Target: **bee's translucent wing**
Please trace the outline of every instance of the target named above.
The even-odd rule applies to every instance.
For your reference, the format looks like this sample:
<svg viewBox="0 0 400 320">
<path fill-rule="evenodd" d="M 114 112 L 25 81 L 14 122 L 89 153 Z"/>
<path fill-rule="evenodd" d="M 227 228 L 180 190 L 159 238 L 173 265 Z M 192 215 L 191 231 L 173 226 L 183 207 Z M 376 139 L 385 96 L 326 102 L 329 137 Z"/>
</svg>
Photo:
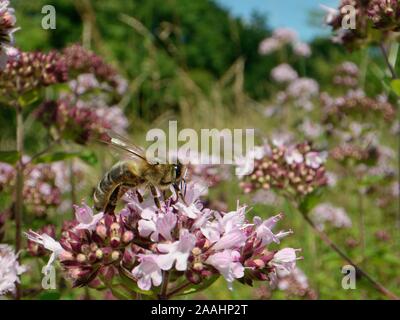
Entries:
<svg viewBox="0 0 400 320">
<path fill-rule="evenodd" d="M 101 140 L 101 142 L 106 144 L 113 148 L 115 150 L 121 152 L 130 157 L 134 157 L 144 159 L 142 160 L 148 161 L 146 158 L 145 154 L 145 150 L 141 147 L 134 144 L 124 137 L 110 130 L 107 131 L 107 136 L 106 138 Z"/>
</svg>

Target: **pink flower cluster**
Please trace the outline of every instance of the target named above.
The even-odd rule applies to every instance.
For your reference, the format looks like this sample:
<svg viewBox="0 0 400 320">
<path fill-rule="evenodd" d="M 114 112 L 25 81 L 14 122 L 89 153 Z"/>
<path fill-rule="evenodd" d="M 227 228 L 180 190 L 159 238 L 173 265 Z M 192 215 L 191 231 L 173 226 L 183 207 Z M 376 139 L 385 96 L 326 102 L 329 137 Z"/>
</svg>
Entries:
<svg viewBox="0 0 400 320">
<path fill-rule="evenodd" d="M 90 139 L 102 137 L 106 130 L 111 128 L 107 113 L 99 113 L 89 105 L 80 101 L 73 103 L 71 98 L 65 98 L 54 101 L 47 101 L 43 103 L 37 114 L 38 119 L 46 126 L 53 128 L 52 132 L 56 134 L 55 139 L 62 137 L 66 139 L 72 140 L 79 144 L 86 144 Z"/>
<path fill-rule="evenodd" d="M 275 81 L 280 83 L 285 82 L 290 82 L 298 78 L 298 73 L 289 65 L 285 63 L 279 65 L 273 69 L 272 68 L 271 75 L 271 76 Z"/>
<path fill-rule="evenodd" d="M 93 52 L 86 49 L 77 43 L 64 49 L 63 52 L 71 79 L 75 77 L 75 75 L 92 74 L 98 81 L 107 83 L 118 95 L 123 95 L 127 88 L 127 83 L 117 72 L 114 68 Z"/>
<path fill-rule="evenodd" d="M 3 95 L 13 97 L 23 94 L 32 90 L 67 81 L 68 75 L 66 66 L 62 55 L 55 51 L 48 52 L 50 53 L 34 52 L 22 52 L 17 60 L 9 60 L 4 70 L 0 74 L 0 93 Z"/>
<path fill-rule="evenodd" d="M 286 80 L 287 85 L 284 91 L 277 92 L 275 103 L 280 106 L 280 109 L 287 104 L 291 104 L 295 106 L 303 109 L 307 111 L 311 111 L 314 108 L 313 99 L 319 95 L 319 85 L 313 78 L 299 77 L 295 73 L 283 65 L 281 65 L 274 69 L 272 75 L 276 81 L 281 82 L 284 80 Z M 265 114 L 268 115 L 268 112 Z"/>
<path fill-rule="evenodd" d="M 391 30 L 398 32 L 400 29 L 400 4 L 398 0 L 371 0 L 368 5 L 367 10 L 368 17 L 373 21 L 375 28 L 382 29 L 386 31 Z"/>
<path fill-rule="evenodd" d="M 284 273 L 279 275 L 277 286 L 280 290 L 284 291 L 288 297 L 299 297 L 312 300 L 317 299 L 317 295 L 315 291 L 311 288 L 310 284 L 306 275 L 300 268 L 296 267 L 290 274 Z"/>
<path fill-rule="evenodd" d="M 8 218 L 11 213 L 11 210 L 5 210 L 7 211 L 0 212 L 0 243 L 4 238 L 5 234 L 6 222 Z"/>
<path fill-rule="evenodd" d="M 266 220 L 256 217 L 250 223 L 246 218 L 246 206 L 238 206 L 236 210 L 229 212 L 219 212 L 204 208 L 199 198 L 201 191 L 195 184 L 188 184 L 185 189 L 184 201 L 175 195 L 162 202 L 161 210 L 155 206 L 151 198 L 142 203 L 132 199 L 117 215 L 93 214 L 92 209 L 85 205 L 76 208 L 76 220 L 65 227 L 59 243 L 31 231 L 28 235 L 29 239 L 42 245 L 53 252 L 52 258 L 58 257 L 68 278 L 72 279 L 75 285 L 97 285 L 102 281 L 109 282 L 123 274 L 133 281 L 142 290 L 158 292 L 163 281 L 170 279 L 167 292 L 173 292 L 179 285 L 186 281 L 188 285 L 201 283 L 215 276 L 223 275 L 230 288 L 235 280 L 248 284 L 256 280 L 271 281 L 276 278 L 277 270 L 285 270 L 289 272 L 294 268 L 297 258 L 297 249 L 287 248 L 278 251 L 267 249 L 271 243 L 279 243 L 281 239 L 293 231 L 281 231 L 277 233 L 272 232 L 275 225 L 283 216 L 279 214 Z"/>
<path fill-rule="evenodd" d="M 9 7 L 10 3 L 8 0 L 0 0 L 0 73 L 6 65 L 7 61 L 11 58 L 16 58 L 18 52 L 13 46 L 14 42 L 13 33 L 18 29 L 15 27 L 16 21 L 15 13 L 13 8 Z"/>
<path fill-rule="evenodd" d="M 323 106 L 326 119 L 325 121 L 342 121 L 343 117 L 349 115 L 353 116 L 355 115 L 364 118 L 370 116 L 381 116 L 386 120 L 392 122 L 395 117 L 395 108 L 390 102 L 385 99 L 368 97 L 361 91 L 349 90 L 345 95 L 335 98 L 326 93 L 321 94 L 321 102 Z"/>
<path fill-rule="evenodd" d="M 381 37 L 384 38 L 390 36 L 390 32 L 398 32 L 400 29 L 400 5 L 398 0 L 341 0 L 338 9 L 327 8 L 328 13 L 325 20 L 328 25 L 330 25 L 335 33 L 334 41 L 343 44 L 347 47 L 352 48 L 357 47 L 362 44 L 374 39 L 373 33 L 377 33 L 375 29 L 381 30 Z M 355 8 L 356 18 L 355 16 L 356 25 L 354 29 L 346 29 L 342 28 L 342 22 L 348 11 L 343 7 L 350 6 Z"/>
<path fill-rule="evenodd" d="M 359 70 L 357 65 L 352 62 L 348 61 L 341 63 L 335 70 L 335 75 L 333 79 L 333 83 L 336 85 L 340 85 L 349 88 L 356 88 L 359 84 Z"/>
<path fill-rule="evenodd" d="M 62 196 L 66 185 L 68 185 L 67 180 L 64 174 L 66 169 L 63 163 L 57 162 L 50 164 L 35 164 L 29 163 L 29 157 L 24 157 L 24 187 L 23 189 L 24 203 L 28 211 L 38 216 L 44 216 L 47 212 L 49 208 L 56 208 L 61 204 Z M 14 184 L 16 175 L 15 168 L 7 164 L 0 162 L 0 189 L 9 191 Z"/>
<path fill-rule="evenodd" d="M 21 282 L 19 278 L 21 274 L 27 271 L 27 267 L 19 264 L 18 259 L 18 254 L 15 254 L 14 249 L 10 246 L 6 244 L 0 244 L 0 297 L 8 293 L 14 293 L 16 288 L 16 284 Z"/>
<path fill-rule="evenodd" d="M 41 164 L 37 165 L 27 165 L 24 173 L 26 178 L 25 179 L 23 192 L 24 198 L 24 202 L 27 207 L 29 212 L 33 213 L 38 216 L 44 216 L 50 207 L 57 207 L 61 202 L 61 191 L 56 182 L 57 174 L 51 164 Z"/>
<path fill-rule="evenodd" d="M 334 160 L 345 163 L 349 162 L 364 163 L 378 160 L 378 150 L 373 146 L 364 147 L 349 143 L 346 143 L 335 147 L 330 151 L 330 155 Z"/>
<path fill-rule="evenodd" d="M 290 44 L 292 47 L 294 53 L 299 56 L 308 57 L 311 55 L 311 50 L 308 44 L 302 42 L 298 40 L 297 33 L 293 30 L 286 28 L 278 28 L 273 32 L 272 36 L 265 39 L 260 43 L 259 48 L 259 53 L 262 55 L 268 55 L 283 48 L 285 46 Z"/>
<path fill-rule="evenodd" d="M 216 186 L 222 182 L 228 180 L 230 176 L 229 168 L 227 166 L 219 165 L 206 164 L 200 165 L 202 164 L 194 165 L 189 163 L 186 167 L 187 169 L 187 177 L 189 181 L 194 181 L 198 184 L 204 186 L 204 190 L 206 191 L 210 188 Z"/>
<path fill-rule="evenodd" d="M 11 185 L 14 180 L 15 176 L 15 171 L 14 167 L 6 163 L 4 163 L 0 162 L 0 192 L 2 191 Z"/>
<path fill-rule="evenodd" d="M 312 192 L 319 187 L 326 185 L 327 181 L 324 164 L 326 158 L 326 154 L 312 149 L 311 145 L 307 143 L 303 143 L 295 145 L 275 145 L 271 147 L 267 146 L 266 151 L 263 157 L 259 159 L 253 159 L 255 163 L 253 172 L 248 176 L 243 177 L 240 185 L 246 194 L 260 189 L 270 190 L 283 191 L 293 196 L 303 196 Z"/>
<path fill-rule="evenodd" d="M 352 222 L 344 209 L 339 207 L 336 207 L 329 203 L 321 203 L 314 208 L 311 213 L 312 217 L 316 224 L 318 228 L 322 230 L 327 222 L 337 228 L 349 228 L 352 226 Z"/>
</svg>

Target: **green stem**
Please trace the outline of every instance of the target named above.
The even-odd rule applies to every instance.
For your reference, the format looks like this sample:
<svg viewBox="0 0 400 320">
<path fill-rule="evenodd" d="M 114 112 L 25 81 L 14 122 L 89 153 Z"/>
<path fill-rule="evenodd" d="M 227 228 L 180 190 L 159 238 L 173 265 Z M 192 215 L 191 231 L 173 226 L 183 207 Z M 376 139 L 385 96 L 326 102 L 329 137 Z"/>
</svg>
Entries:
<svg viewBox="0 0 400 320">
<path fill-rule="evenodd" d="M 23 115 L 21 107 L 22 106 L 16 105 L 16 147 L 19 157 L 19 159 L 16 165 L 16 173 L 15 208 L 15 222 L 16 226 L 15 241 L 16 245 L 15 249 L 16 253 L 19 253 L 21 249 L 22 237 L 22 230 L 23 208 L 23 188 L 24 182 L 23 171 L 24 167 L 23 160 L 24 144 L 23 142 L 24 138 Z M 17 300 L 21 299 L 22 295 L 22 291 L 20 285 L 17 285 L 16 296 Z"/>
<path fill-rule="evenodd" d="M 169 280 L 169 272 L 167 271 L 163 271 L 163 280 L 161 290 L 159 295 L 159 299 L 162 300 L 167 300 L 168 298 L 167 292 Z"/>
<path fill-rule="evenodd" d="M 390 299 L 396 300 L 400 300 L 400 298 L 386 288 L 380 283 L 374 279 L 364 270 L 360 267 L 348 256 L 330 239 L 328 235 L 317 227 L 307 214 L 303 213 L 301 214 L 306 221 L 312 228 L 315 233 L 333 250 L 337 253 L 345 260 L 355 268 L 357 273 L 362 276 L 370 282 L 377 290 Z"/>
<path fill-rule="evenodd" d="M 28 163 L 33 163 L 34 161 L 35 160 L 39 158 L 47 153 L 53 148 L 58 145 L 59 141 L 58 139 L 57 139 L 42 150 L 37 153 L 31 157 Z"/>
<path fill-rule="evenodd" d="M 69 164 L 69 169 L 70 185 L 71 191 L 70 189 L 71 195 L 72 209 L 74 212 L 73 205 L 77 203 L 76 198 L 76 182 L 74 172 L 74 159 L 70 159 Z"/>
<path fill-rule="evenodd" d="M 358 201 L 359 221 L 359 228 L 361 248 L 362 261 L 364 262 L 365 258 L 366 241 L 365 232 L 365 217 L 364 210 L 363 195 L 361 190 L 358 190 Z"/>
<path fill-rule="evenodd" d="M 394 66 L 392 66 L 389 60 L 389 57 L 386 49 L 383 43 L 380 43 L 380 49 L 384 58 L 386 64 L 391 74 L 391 76 L 393 80 L 398 78 L 396 72 L 394 68 Z"/>
<path fill-rule="evenodd" d="M 191 282 L 186 282 L 181 285 L 177 287 L 169 293 L 167 294 L 166 298 L 169 299 L 187 287 L 191 285 Z"/>
</svg>

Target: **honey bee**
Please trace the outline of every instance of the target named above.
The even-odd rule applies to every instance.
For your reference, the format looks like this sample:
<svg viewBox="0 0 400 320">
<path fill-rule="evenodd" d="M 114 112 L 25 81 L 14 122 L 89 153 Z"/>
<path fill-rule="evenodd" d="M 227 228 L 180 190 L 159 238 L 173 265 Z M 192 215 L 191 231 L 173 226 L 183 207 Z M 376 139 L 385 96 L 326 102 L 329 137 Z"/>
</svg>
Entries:
<svg viewBox="0 0 400 320">
<path fill-rule="evenodd" d="M 135 189 L 138 197 L 139 201 L 144 201 L 137 189 L 148 186 L 154 199 L 156 206 L 160 209 L 160 200 L 157 189 L 164 191 L 168 190 L 172 186 L 178 195 L 183 198 L 179 186 L 183 178 L 183 173 L 184 167 L 178 160 L 176 164 L 161 163 L 156 159 L 147 159 L 145 153 L 144 149 L 113 133 L 108 133 L 109 138 L 108 141 L 103 141 L 113 148 L 123 152 L 128 156 L 128 159 L 116 163 L 103 177 L 97 186 L 94 193 L 94 206 L 97 211 L 101 211 L 105 213 L 113 213 L 118 201 L 128 189 Z"/>
</svg>

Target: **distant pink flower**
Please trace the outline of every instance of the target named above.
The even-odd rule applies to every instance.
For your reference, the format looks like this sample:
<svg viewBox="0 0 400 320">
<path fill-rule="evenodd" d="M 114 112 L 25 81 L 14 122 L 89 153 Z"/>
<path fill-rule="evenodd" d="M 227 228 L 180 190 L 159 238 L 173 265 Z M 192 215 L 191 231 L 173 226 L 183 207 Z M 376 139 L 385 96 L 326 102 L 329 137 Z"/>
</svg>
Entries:
<svg viewBox="0 0 400 320">
<path fill-rule="evenodd" d="M 318 169 L 326 160 L 327 155 L 326 153 L 316 152 L 310 152 L 305 155 L 305 161 L 306 165 L 314 169 Z"/>
<path fill-rule="evenodd" d="M 120 134 L 124 134 L 129 125 L 129 122 L 127 118 L 124 114 L 122 109 L 120 107 L 116 106 L 105 106 L 100 108 L 96 108 L 95 112 L 98 117 L 102 119 L 105 119 L 111 128 L 116 132 Z"/>
<path fill-rule="evenodd" d="M 16 284 L 20 282 L 19 276 L 23 273 L 27 271 L 27 267 L 19 264 L 18 259 L 18 254 L 15 254 L 14 250 L 11 246 L 4 244 L 0 244 L 0 296 L 1 296 L 10 292 L 15 292 Z"/>
<path fill-rule="evenodd" d="M 259 53 L 262 55 L 266 55 L 270 54 L 275 51 L 281 48 L 281 43 L 279 40 L 272 38 L 266 38 L 260 43 L 259 48 Z"/>
<path fill-rule="evenodd" d="M 96 78 L 94 74 L 88 73 L 83 73 L 85 74 L 80 74 L 76 79 L 69 81 L 69 85 L 72 91 L 78 95 L 80 95 L 84 94 L 89 91 L 100 87 L 100 85 Z"/>
<path fill-rule="evenodd" d="M 4 69 L 9 59 L 15 57 L 17 50 L 11 46 L 15 45 L 14 44 L 14 40 L 13 33 L 19 29 L 15 27 L 16 22 L 15 11 L 13 8 L 9 7 L 11 1 L 5 0 L 1 0 L 0 3 L 0 71 Z"/>
<path fill-rule="evenodd" d="M 303 162 L 304 161 L 304 157 L 303 156 L 298 149 L 294 146 L 293 147 L 289 147 L 285 153 L 285 159 L 286 161 L 289 165 L 294 164 L 299 164 Z"/>
<path fill-rule="evenodd" d="M 296 71 L 288 64 L 284 63 L 285 64 L 281 64 L 276 67 L 272 69 L 271 74 L 272 78 L 277 82 L 281 83 L 284 82 L 288 82 L 292 81 L 298 77 L 298 75 Z"/>
<path fill-rule="evenodd" d="M 290 43 L 296 41 L 297 37 L 298 37 L 297 33 L 293 29 L 287 28 L 279 28 L 275 30 L 274 29 L 273 36 L 276 40 L 277 39 L 282 42 L 286 43 Z"/>
<path fill-rule="evenodd" d="M 287 89 L 287 92 L 291 97 L 296 98 L 310 98 L 317 95 L 319 92 L 319 87 L 318 83 L 314 80 L 310 78 L 298 78 L 291 83 Z"/>
<path fill-rule="evenodd" d="M 323 128 L 320 124 L 310 121 L 309 117 L 308 119 L 307 117 L 300 126 L 300 128 L 306 137 L 313 139 L 319 138 L 323 133 Z"/>
<path fill-rule="evenodd" d="M 312 211 L 312 217 L 315 222 L 320 229 L 324 229 L 324 226 L 327 221 L 337 228 L 349 228 L 352 226 L 352 222 L 350 218 L 344 209 L 339 207 L 336 207 L 329 203 L 319 203 Z"/>
<path fill-rule="evenodd" d="M 296 55 L 303 57 L 309 57 L 311 54 L 311 49 L 308 44 L 301 42 L 297 42 L 293 45 L 293 49 Z"/>
</svg>

